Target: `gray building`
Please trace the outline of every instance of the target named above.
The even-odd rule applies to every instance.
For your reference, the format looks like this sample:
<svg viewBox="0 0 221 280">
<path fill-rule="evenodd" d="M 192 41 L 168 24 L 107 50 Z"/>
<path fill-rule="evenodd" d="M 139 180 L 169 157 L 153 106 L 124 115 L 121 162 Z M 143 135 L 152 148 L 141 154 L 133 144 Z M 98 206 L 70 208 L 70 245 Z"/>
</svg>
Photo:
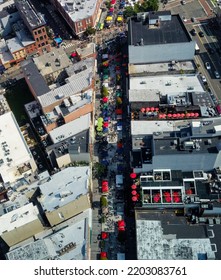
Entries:
<svg viewBox="0 0 221 280">
<path fill-rule="evenodd" d="M 13 30 L 12 29 L 12 25 L 20 19 L 20 16 L 15 6 L 11 6 L 6 8 L 1 11 L 0 12 L 0 19 L 1 25 L 0 30 L 2 37 L 8 36 Z"/>
<path fill-rule="evenodd" d="M 221 125 L 215 125 L 212 120 L 209 126 L 206 121 L 194 121 L 191 123 L 183 125 L 180 123 L 176 130 L 175 124 L 172 124 L 171 130 L 153 132 L 153 135 L 136 135 L 132 136 L 132 154 L 133 162 L 132 164 L 135 172 L 145 172 L 154 169 L 165 169 L 169 168 L 175 170 L 189 171 L 190 170 L 199 170 L 210 171 L 217 167 L 221 166 L 221 143 L 220 139 Z"/>
<path fill-rule="evenodd" d="M 191 38 L 186 29 L 179 15 L 171 15 L 170 11 L 159 11 L 161 12 L 138 13 L 135 18 L 130 18 L 128 25 L 129 64 L 150 63 L 173 61 L 182 61 L 193 60 L 195 49 L 195 42 Z"/>
</svg>

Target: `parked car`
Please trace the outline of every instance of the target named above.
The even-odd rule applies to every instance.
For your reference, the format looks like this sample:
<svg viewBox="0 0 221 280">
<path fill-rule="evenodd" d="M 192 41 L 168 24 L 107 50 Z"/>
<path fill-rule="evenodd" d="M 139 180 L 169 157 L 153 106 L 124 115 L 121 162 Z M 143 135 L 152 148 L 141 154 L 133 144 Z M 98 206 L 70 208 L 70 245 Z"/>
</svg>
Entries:
<svg viewBox="0 0 221 280">
<path fill-rule="evenodd" d="M 186 4 L 186 1 L 185 0 L 181 0 L 181 4 L 184 5 Z"/>
<path fill-rule="evenodd" d="M 189 32 L 194 36 L 196 35 L 196 31 L 197 30 L 193 29 Z"/>
<path fill-rule="evenodd" d="M 200 37 L 204 37 L 204 33 L 205 32 L 201 31 L 198 33 Z"/>
<path fill-rule="evenodd" d="M 192 17 L 191 20 L 193 22 L 197 21 L 196 20 L 196 18 Z"/>
<path fill-rule="evenodd" d="M 209 62 L 206 62 L 205 65 L 206 69 L 209 70 L 211 69 L 211 66 Z"/>
<path fill-rule="evenodd" d="M 201 77 L 203 83 L 206 84 L 207 84 L 207 81 L 205 76 L 203 74 Z"/>
<path fill-rule="evenodd" d="M 220 73 L 219 75 L 218 71 L 214 71 L 214 75 L 216 79 L 220 79 Z"/>
</svg>

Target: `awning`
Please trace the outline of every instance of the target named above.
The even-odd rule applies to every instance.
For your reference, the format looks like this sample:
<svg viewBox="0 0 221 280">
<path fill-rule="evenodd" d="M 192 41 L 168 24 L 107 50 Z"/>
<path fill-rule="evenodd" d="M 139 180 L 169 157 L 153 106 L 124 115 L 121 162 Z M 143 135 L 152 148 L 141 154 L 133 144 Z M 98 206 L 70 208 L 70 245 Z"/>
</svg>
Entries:
<svg viewBox="0 0 221 280">
<path fill-rule="evenodd" d="M 132 201 L 134 201 L 134 202 L 138 200 L 137 196 L 132 196 Z"/>
<path fill-rule="evenodd" d="M 137 193 L 136 189 L 135 191 L 134 189 L 131 193 L 132 195 L 136 195 Z"/>
<path fill-rule="evenodd" d="M 131 187 L 133 190 L 137 189 L 137 185 L 136 184 L 132 184 L 134 185 L 131 185 Z"/>
<path fill-rule="evenodd" d="M 103 259 L 107 259 L 107 252 L 101 252 L 100 254 L 100 258 Z"/>
</svg>

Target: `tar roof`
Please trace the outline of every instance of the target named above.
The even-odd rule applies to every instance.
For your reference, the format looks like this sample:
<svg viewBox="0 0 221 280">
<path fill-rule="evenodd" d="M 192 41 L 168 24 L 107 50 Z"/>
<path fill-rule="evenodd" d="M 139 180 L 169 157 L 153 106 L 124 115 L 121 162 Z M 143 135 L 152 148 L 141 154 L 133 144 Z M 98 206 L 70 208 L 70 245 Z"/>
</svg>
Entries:
<svg viewBox="0 0 221 280">
<path fill-rule="evenodd" d="M 41 74 L 39 72 L 36 66 L 32 60 L 28 60 L 21 63 L 22 69 L 26 78 L 28 79 L 36 95 L 39 96 L 43 95 L 50 91 L 50 88 L 49 88 Z"/>
<path fill-rule="evenodd" d="M 18 10 L 23 19 L 25 20 L 27 25 L 28 25 L 28 28 L 32 30 L 37 28 L 41 26 L 46 24 L 45 21 L 41 15 L 37 14 L 37 13 L 34 8 L 30 3 L 28 0 L 16 0 L 15 3 Z"/>
<path fill-rule="evenodd" d="M 179 15 L 172 15 L 171 20 L 160 21 L 159 27 L 155 28 L 150 28 L 146 23 L 144 24 L 140 21 L 138 21 L 134 18 L 130 19 L 129 23 L 129 27 L 130 37 L 129 45 L 135 45 L 140 42 L 141 38 L 143 39 L 143 44 L 146 45 L 165 44 L 176 43 L 187 42 L 192 41 Z"/>
</svg>

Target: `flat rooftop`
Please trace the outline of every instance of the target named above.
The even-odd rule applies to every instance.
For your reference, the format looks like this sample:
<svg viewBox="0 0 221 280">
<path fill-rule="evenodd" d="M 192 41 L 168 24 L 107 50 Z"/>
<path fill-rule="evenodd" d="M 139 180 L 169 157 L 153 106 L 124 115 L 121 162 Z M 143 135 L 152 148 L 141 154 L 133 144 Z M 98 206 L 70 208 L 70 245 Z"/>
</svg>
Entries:
<svg viewBox="0 0 221 280">
<path fill-rule="evenodd" d="M 179 74 L 177 75 L 172 75 L 152 76 L 148 76 L 130 77 L 130 83 L 129 87 L 131 91 L 133 89 L 137 90 L 141 89 L 152 90 L 158 90 L 159 93 L 163 95 L 167 95 L 165 94 L 171 95 L 178 94 L 184 92 L 204 92 L 203 86 L 202 85 L 199 80 L 198 76 L 194 74 L 192 75 Z"/>
<path fill-rule="evenodd" d="M 61 226 L 58 227 L 54 227 L 54 233 L 50 232 L 51 233 L 46 232 L 42 234 L 38 235 L 39 240 L 24 245 L 20 245 L 19 247 L 12 250 L 6 255 L 7 259 L 12 260 L 52 260 L 50 259 L 59 260 L 84 260 L 89 258 L 88 253 L 89 240 L 90 234 L 89 227 L 91 227 L 91 210 L 89 209 L 66 222 L 63 222 Z"/>
<path fill-rule="evenodd" d="M 79 153 L 88 153 L 89 151 L 88 147 L 89 139 L 89 130 L 90 129 L 86 130 L 74 135 L 75 139 L 73 141 L 73 136 L 70 137 L 64 140 L 63 141 L 50 146 L 47 148 L 47 152 L 49 153 L 53 150 L 56 157 L 56 158 L 68 153 L 72 152 L 73 153 L 79 151 L 81 152 Z"/>
<path fill-rule="evenodd" d="M 174 43 L 190 42 L 191 39 L 179 15 L 172 15 L 170 20 L 159 20 L 159 26 L 154 26 L 149 24 L 148 18 L 145 21 L 146 22 L 139 21 L 135 18 L 131 18 L 128 23 L 129 41 L 129 45 L 136 45 L 140 43 L 141 37 L 143 40 L 143 45 L 169 44 Z M 150 12 L 148 17 L 151 15 L 151 12 Z M 159 13 L 157 12 L 154 14 L 156 15 Z"/>
<path fill-rule="evenodd" d="M 97 0 L 89 0 L 85 1 L 79 0 L 70 0 L 68 1 L 64 0 L 58 0 L 58 1 L 63 8 L 64 10 L 69 16 L 72 20 L 74 22 L 79 21 L 86 18 L 91 17 L 94 13 L 96 8 Z"/>
<path fill-rule="evenodd" d="M 137 247 L 137 260 L 170 260 L 174 259 L 185 260 L 198 260 L 201 254 L 205 254 L 207 259 L 212 260 L 216 260 L 216 253 L 212 249 L 209 237 L 209 229 L 204 225 L 189 225 L 184 217 L 177 217 L 174 212 L 160 211 L 136 211 L 136 225 Z"/>
<path fill-rule="evenodd" d="M 58 127 L 51 131 L 50 132 L 49 134 L 54 144 L 58 143 L 62 141 L 83 131 L 89 129 L 90 125 L 91 117 L 90 112 L 89 114 L 81 116 L 81 117 L 68 123 Z"/>
<path fill-rule="evenodd" d="M 20 40 L 16 37 L 6 40 L 6 44 L 11 53 L 17 52 L 18 51 L 24 49 L 24 47 Z"/>
<path fill-rule="evenodd" d="M 33 60 L 40 72 L 43 76 L 51 74 L 51 73 L 59 71 L 66 68 L 72 64 L 71 60 L 68 57 L 63 48 L 57 48 L 59 49 L 54 49 L 52 52 L 46 53 L 38 57 L 33 58 Z"/>
<path fill-rule="evenodd" d="M 25 76 L 29 81 L 30 84 L 34 91 L 37 96 L 41 96 L 51 91 L 43 77 L 38 70 L 37 66 L 36 66 L 32 60 L 27 60 L 20 63 L 23 72 Z"/>
<path fill-rule="evenodd" d="M 8 112 L 0 116 L 0 161 L 1 159 L 0 168 L 0 173 L 4 182 L 13 182 L 15 178 L 15 171 L 19 165 L 29 162 L 32 157 L 32 155 L 27 145 L 18 125 L 12 112 Z"/>
<path fill-rule="evenodd" d="M 69 167 L 47 178 L 47 177 L 40 182 L 39 186 L 41 194 L 39 201 L 42 205 L 43 209 L 49 212 L 53 211 L 56 207 L 60 208 L 65 205 L 73 201 L 78 199 L 79 197 L 87 194 L 89 190 L 88 189 L 89 180 L 90 176 L 90 168 L 86 166 L 87 167 Z"/>
<path fill-rule="evenodd" d="M 26 23 L 28 24 L 28 28 L 32 30 L 37 28 L 46 24 L 46 23 L 42 15 L 35 10 L 35 9 L 28 0 L 15 0 L 15 4 L 22 18 L 25 19 Z"/>
<path fill-rule="evenodd" d="M 185 71 L 195 71 L 196 69 L 196 67 L 193 61 L 181 61 L 183 62 L 175 61 L 172 63 L 164 62 L 159 63 L 139 64 L 129 64 L 129 68 L 128 71 L 130 75 L 150 75 L 154 73 L 156 73 L 160 75 L 165 73 L 166 72 L 176 71 L 180 71 L 181 69 Z"/>
<path fill-rule="evenodd" d="M 0 235 L 7 231 L 9 232 L 24 225 L 32 222 L 39 219 L 38 216 L 39 216 L 39 212 L 37 206 L 35 206 L 31 203 L 24 205 L 24 206 L 7 213 L 1 216 L 0 217 Z"/>
<path fill-rule="evenodd" d="M 0 58 L 2 62 L 2 64 L 4 64 L 11 61 L 11 60 L 15 60 L 14 59 L 12 55 L 8 50 L 8 47 L 4 39 L 0 40 Z"/>
</svg>

